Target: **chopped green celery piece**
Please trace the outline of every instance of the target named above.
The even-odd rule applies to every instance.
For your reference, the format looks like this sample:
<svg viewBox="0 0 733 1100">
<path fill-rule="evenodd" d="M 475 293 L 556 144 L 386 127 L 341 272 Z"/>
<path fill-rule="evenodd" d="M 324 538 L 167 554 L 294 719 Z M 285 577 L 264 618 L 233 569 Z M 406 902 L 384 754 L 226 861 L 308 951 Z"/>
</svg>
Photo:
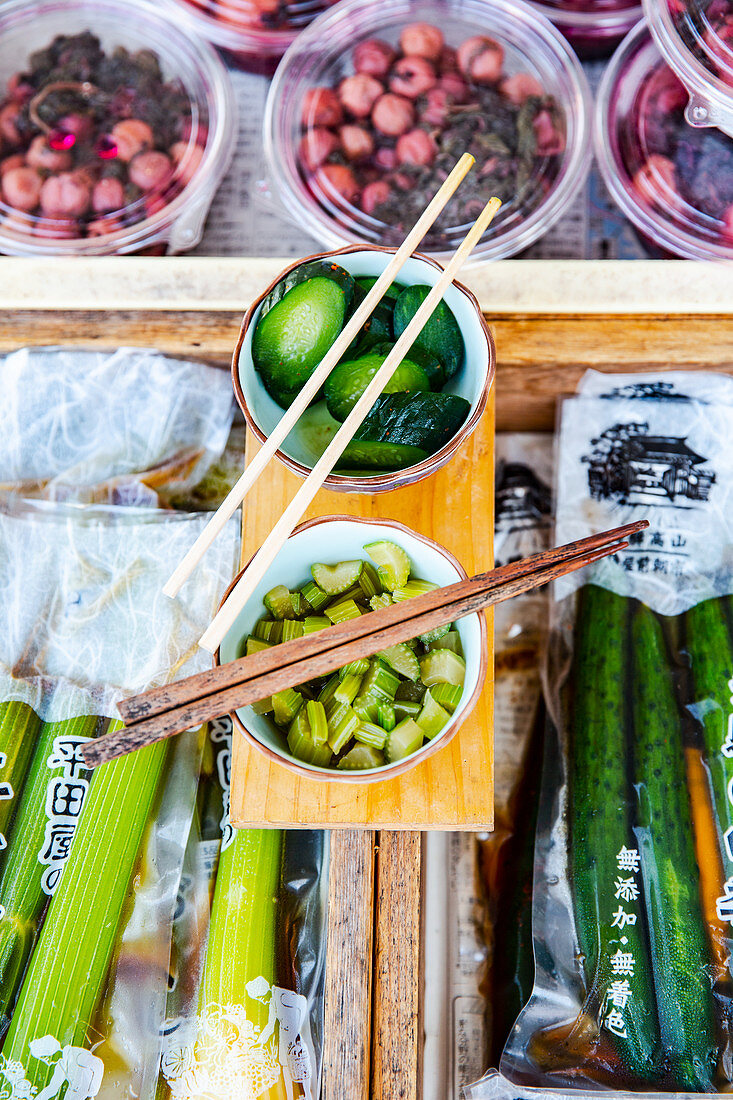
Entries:
<svg viewBox="0 0 733 1100">
<path fill-rule="evenodd" d="M 333 753 L 328 744 L 316 745 L 310 737 L 306 737 L 292 726 L 287 738 L 288 748 L 293 756 L 302 761 L 320 767 L 326 767 L 330 764 Z"/>
<path fill-rule="evenodd" d="M 356 740 L 364 744 L 370 745 L 379 749 L 383 749 L 387 738 L 387 732 L 378 725 L 368 722 L 361 722 L 353 735 Z"/>
<path fill-rule="evenodd" d="M 282 641 L 285 642 L 293 640 L 304 636 L 304 626 L 302 622 L 294 620 L 285 620 L 283 623 L 283 630 Z"/>
<path fill-rule="evenodd" d="M 435 701 L 452 714 L 460 701 L 463 691 L 462 687 L 444 682 L 433 685 L 430 689 L 430 693 Z"/>
<path fill-rule="evenodd" d="M 45 847 L 45 832 L 48 819 L 45 812 L 50 784 L 64 775 L 66 765 L 60 751 L 55 751 L 57 742 L 70 738 L 92 738 L 104 732 L 108 724 L 106 719 L 87 716 L 55 723 L 42 723 L 37 733 L 20 801 L 10 827 L 4 835 L 8 846 L 2 851 L 3 866 L 0 878 L 0 1011 L 0 1019 L 9 1015 L 34 943 L 38 925 L 49 897 L 42 884 L 47 868 L 38 860 Z M 90 774 L 79 767 L 79 775 L 86 785 Z M 60 761 L 57 767 L 49 767 L 47 761 L 54 757 Z M 24 732 L 21 724 L 16 734 Z"/>
<path fill-rule="evenodd" d="M 353 736 L 360 723 L 359 717 L 350 706 L 346 706 L 343 712 L 334 713 L 329 719 L 328 725 L 329 731 L 328 743 L 334 753 L 339 753 Z"/>
<path fill-rule="evenodd" d="M 442 682 L 447 682 L 459 686 L 463 685 L 465 677 L 465 660 L 450 649 L 444 648 L 439 648 L 429 652 L 420 662 L 421 678 L 427 687 Z"/>
<path fill-rule="evenodd" d="M 362 614 L 359 608 L 353 599 L 329 606 L 325 609 L 325 613 L 334 624 L 357 618 Z"/>
<path fill-rule="evenodd" d="M 394 706 L 384 703 L 377 706 L 376 722 L 388 733 L 395 727 L 397 720 Z"/>
<path fill-rule="evenodd" d="M 0 787 L 6 797 L 0 798 L 0 853 L 6 850 L 10 824 L 19 808 L 25 780 L 31 761 L 37 738 L 42 726 L 41 719 L 27 703 L 13 700 L 0 703 Z"/>
<path fill-rule="evenodd" d="M 388 666 L 377 658 L 372 658 L 369 669 L 362 682 L 360 694 L 373 696 L 376 701 L 392 702 L 400 683 L 399 678 Z"/>
<path fill-rule="evenodd" d="M 265 699 L 257 701 L 251 705 L 254 713 L 260 715 L 268 714 L 273 712 L 273 706 L 272 697 L 268 697 Z"/>
<path fill-rule="evenodd" d="M 353 708 L 360 720 L 373 722 L 376 721 L 379 702 L 374 696 L 359 694 L 353 702 Z"/>
<path fill-rule="evenodd" d="M 292 735 L 295 737 L 302 738 L 312 741 L 310 725 L 308 720 L 307 711 L 305 706 L 301 706 L 297 713 L 290 724 L 288 731 L 288 736 Z"/>
<path fill-rule="evenodd" d="M 329 596 L 312 581 L 308 581 L 300 590 L 301 594 L 313 610 L 318 611 L 328 602 Z"/>
<path fill-rule="evenodd" d="M 355 744 L 343 758 L 338 762 L 337 767 L 342 770 L 361 770 L 381 767 L 386 762 L 383 753 L 372 747 L 362 744 Z"/>
<path fill-rule="evenodd" d="M 307 601 L 301 597 L 301 593 L 297 590 L 291 592 L 291 600 L 293 607 L 295 618 L 299 618 L 305 615 L 307 608 Z"/>
<path fill-rule="evenodd" d="M 324 705 L 319 701 L 308 701 L 305 708 L 308 723 L 310 728 L 311 738 L 314 744 L 318 745 L 322 745 L 326 744 L 328 737 L 328 729 L 326 715 Z"/>
<path fill-rule="evenodd" d="M 429 689 L 424 696 L 422 708 L 415 721 L 424 732 L 426 737 L 431 739 L 443 729 L 450 719 L 450 713 L 434 700 Z"/>
<path fill-rule="evenodd" d="M 275 644 L 281 641 L 282 637 L 282 621 L 278 621 L 266 619 L 261 619 L 255 625 L 252 633 L 255 637 L 271 644 Z"/>
<path fill-rule="evenodd" d="M 415 682 L 403 681 L 399 685 L 395 695 L 395 700 L 406 700 L 421 703 L 426 689 L 424 684 L 420 681 Z"/>
<path fill-rule="evenodd" d="M 28 966 L 3 1046 L 3 1056 L 24 1068 L 34 1096 L 50 1086 L 57 1064 L 34 1057 L 28 1048 L 34 1038 L 49 1035 L 63 1037 L 61 1041 L 71 1047 L 87 1047 L 91 1023 L 99 1006 L 124 914 L 145 834 L 155 802 L 169 750 L 165 742 L 158 742 L 99 767 L 93 774 L 63 873 L 45 916 L 43 926 Z M 37 814 L 42 829 L 46 814 Z M 53 771 L 45 769 L 47 783 Z"/>
<path fill-rule="evenodd" d="M 346 676 L 351 675 L 363 676 L 369 670 L 369 662 L 368 658 L 363 658 L 352 662 L 342 667 L 338 672 L 339 679 L 343 680 Z"/>
<path fill-rule="evenodd" d="M 330 620 L 325 616 L 306 616 L 303 622 L 303 634 L 306 635 L 328 628 L 331 624 Z"/>
<path fill-rule="evenodd" d="M 321 589 L 330 596 L 344 592 L 357 582 L 362 570 L 363 563 L 361 559 L 355 560 L 343 561 L 331 566 L 320 563 L 316 563 L 311 566 L 311 572 L 314 580 Z"/>
<path fill-rule="evenodd" d="M 349 674 L 341 680 L 333 695 L 333 700 L 351 705 L 359 692 L 362 680 L 362 676 L 355 674 Z"/>
<path fill-rule="evenodd" d="M 383 586 L 390 591 L 404 587 L 410 575 L 411 565 L 409 557 L 401 547 L 391 541 L 381 540 L 363 546 L 365 550 L 377 565 L 379 578 Z"/>
<path fill-rule="evenodd" d="M 364 595 L 361 586 L 357 583 L 345 591 L 332 598 L 328 606 L 332 606 L 349 600 L 364 603 Z"/>
<path fill-rule="evenodd" d="M 290 723 L 297 713 L 303 702 L 303 698 L 300 693 L 291 688 L 289 688 L 283 691 L 273 694 L 272 698 L 275 722 L 281 725 L 286 725 Z"/>
<path fill-rule="evenodd" d="M 459 631 L 452 629 L 437 639 L 429 643 L 430 652 L 441 649 L 451 650 L 462 658 L 463 654 Z"/>
<path fill-rule="evenodd" d="M 272 648 L 272 644 L 251 635 L 247 640 L 246 645 L 246 657 L 268 648 Z"/>
<path fill-rule="evenodd" d="M 392 597 L 387 593 L 370 597 L 369 604 L 373 611 L 381 610 L 393 604 Z"/>
<path fill-rule="evenodd" d="M 395 700 L 394 707 L 396 717 L 401 720 L 407 717 L 416 718 L 419 714 L 423 705 L 419 702 L 408 700 Z"/>
<path fill-rule="evenodd" d="M 340 683 L 338 675 L 333 675 L 327 682 L 319 694 L 318 699 L 325 705 L 333 699 L 334 694 Z"/>
<path fill-rule="evenodd" d="M 396 672 L 412 681 L 417 681 L 420 677 L 420 664 L 416 655 L 406 643 L 399 643 L 379 652 L 379 656 L 391 666 Z"/>
<path fill-rule="evenodd" d="M 286 619 L 291 619 L 295 617 L 295 611 L 289 589 L 284 585 L 280 584 L 271 589 L 264 597 L 263 601 L 266 608 L 274 618 L 280 620 Z"/>
<path fill-rule="evenodd" d="M 385 748 L 385 756 L 388 763 L 392 763 L 405 758 L 411 755 L 423 745 L 424 733 L 412 718 L 407 717 L 396 726 L 389 734 Z"/>
<path fill-rule="evenodd" d="M 394 602 L 403 601 L 417 596 L 426 594 L 437 589 L 439 587 L 436 583 L 415 579 L 407 581 L 404 585 L 394 590 L 392 594 Z"/>
<path fill-rule="evenodd" d="M 365 599 L 369 600 L 373 597 L 382 594 L 382 584 L 377 571 L 371 562 L 364 561 L 362 572 L 359 578 L 359 584 L 361 588 Z"/>
<path fill-rule="evenodd" d="M 422 644 L 427 647 L 432 643 L 440 639 L 450 632 L 452 624 L 447 623 L 437 627 L 432 630 L 420 635 L 419 639 Z"/>
</svg>

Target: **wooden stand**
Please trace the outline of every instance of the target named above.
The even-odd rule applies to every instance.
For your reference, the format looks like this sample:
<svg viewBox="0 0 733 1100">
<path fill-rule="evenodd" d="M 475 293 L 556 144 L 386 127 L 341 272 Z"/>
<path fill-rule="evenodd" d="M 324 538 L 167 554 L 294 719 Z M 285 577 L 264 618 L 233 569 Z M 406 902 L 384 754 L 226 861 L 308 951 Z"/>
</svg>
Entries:
<svg viewBox="0 0 733 1100">
<path fill-rule="evenodd" d="M 506 261 L 469 270 L 464 280 L 477 295 L 490 320 L 497 344 L 496 413 L 499 430 L 552 430 L 557 398 L 572 391 L 588 366 L 606 372 L 704 368 L 733 374 L 733 267 L 685 262 Z M 423 873 L 420 834 L 340 830 L 332 834 L 323 1083 L 322 1100 L 421 1100 L 422 1043 L 419 912 Z M 285 266 L 286 260 L 133 259 L 30 261 L 3 259 L 0 265 L 0 296 L 5 310 L 0 325 L 0 352 L 25 345 L 61 344 L 97 348 L 142 345 L 227 366 L 247 302 Z"/>
</svg>

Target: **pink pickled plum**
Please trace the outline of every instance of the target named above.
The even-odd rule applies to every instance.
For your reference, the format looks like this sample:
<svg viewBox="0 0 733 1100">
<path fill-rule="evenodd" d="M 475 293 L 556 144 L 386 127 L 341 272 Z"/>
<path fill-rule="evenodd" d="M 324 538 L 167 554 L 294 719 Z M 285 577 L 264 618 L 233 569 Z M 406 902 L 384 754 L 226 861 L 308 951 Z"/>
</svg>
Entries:
<svg viewBox="0 0 733 1100">
<path fill-rule="evenodd" d="M 445 123 L 451 103 L 451 99 L 447 92 L 442 87 L 436 87 L 429 90 L 426 97 L 426 104 L 420 115 L 420 121 L 436 127 L 441 127 Z"/>
<path fill-rule="evenodd" d="M 489 84 L 496 83 L 501 77 L 503 68 L 504 52 L 503 48 L 499 43 L 487 36 L 474 36 L 464 41 L 458 48 L 457 54 L 459 68 L 466 78 L 480 84 Z"/>
<path fill-rule="evenodd" d="M 92 208 L 96 214 L 104 214 L 121 209 L 125 203 L 124 187 L 120 181 L 111 177 L 101 179 L 95 184 L 92 194 Z"/>
<path fill-rule="evenodd" d="M 400 36 L 400 47 L 405 55 L 421 57 L 431 61 L 436 61 L 440 58 L 444 43 L 443 33 L 432 24 L 421 22 L 406 25 Z"/>
<path fill-rule="evenodd" d="M 410 100 L 392 93 L 388 93 L 381 96 L 374 105 L 371 117 L 374 127 L 381 133 L 388 136 L 397 137 L 409 130 L 413 124 L 414 118 L 414 107 Z"/>
<path fill-rule="evenodd" d="M 24 212 L 32 212 L 37 206 L 40 199 L 42 183 L 41 175 L 33 168 L 20 166 L 11 169 L 2 176 L 2 196 L 9 206 Z"/>
<path fill-rule="evenodd" d="M 431 165 L 437 152 L 434 140 L 425 130 L 415 129 L 404 134 L 398 139 L 396 147 L 398 162 L 402 164 Z"/>
<path fill-rule="evenodd" d="M 146 151 L 137 154 L 129 164 L 129 180 L 143 191 L 150 191 L 162 187 L 170 178 L 172 166 L 170 158 L 164 153 L 157 151 Z"/>
<path fill-rule="evenodd" d="M 11 99 L 20 104 L 23 104 L 33 97 L 35 90 L 33 86 L 26 81 L 26 74 L 20 73 L 15 73 L 10 78 L 7 84 L 7 90 Z"/>
<path fill-rule="evenodd" d="M 18 103 L 9 103 L 0 109 L 0 137 L 8 146 L 15 147 L 21 144 L 22 139 L 17 127 L 17 124 L 21 108 Z"/>
<path fill-rule="evenodd" d="M 670 205 L 677 206 L 679 201 L 676 185 L 674 162 L 659 154 L 652 154 L 645 163 L 634 175 L 632 184 L 637 194 L 645 203 L 660 206 L 665 209 L 669 209 Z"/>
<path fill-rule="evenodd" d="M 176 166 L 176 176 L 185 186 L 190 182 L 200 167 L 204 153 L 203 147 L 198 144 L 191 145 L 187 142 L 176 142 L 170 149 L 169 153 Z"/>
<path fill-rule="evenodd" d="M 541 156 L 549 156 L 558 154 L 563 152 L 565 148 L 565 139 L 563 134 L 556 129 L 549 110 L 543 109 L 537 115 L 532 123 L 537 142 L 536 155 Z"/>
<path fill-rule="evenodd" d="M 389 88 L 394 93 L 414 99 L 424 94 L 436 85 L 437 79 L 433 66 L 424 58 L 415 56 L 403 58 L 395 64 L 389 82 Z"/>
<path fill-rule="evenodd" d="M 442 89 L 450 96 L 453 103 L 465 103 L 470 97 L 470 91 L 467 84 L 458 73 L 449 72 L 440 77 L 439 86 Z"/>
<path fill-rule="evenodd" d="M 305 133 L 301 140 L 299 148 L 299 157 L 302 164 L 310 171 L 314 171 L 327 160 L 331 153 L 339 147 L 339 140 L 332 131 L 322 128 L 315 128 Z"/>
<path fill-rule="evenodd" d="M 353 62 L 355 71 L 381 79 L 386 77 L 397 55 L 394 49 L 386 42 L 376 39 L 367 39 L 356 46 L 353 52 Z"/>
<path fill-rule="evenodd" d="M 361 193 L 360 205 L 362 210 L 366 215 L 372 215 L 376 207 L 387 201 L 391 193 L 391 189 L 388 183 L 383 180 L 368 183 Z"/>
<path fill-rule="evenodd" d="M 501 94 L 513 104 L 520 106 L 531 96 L 542 96 L 544 91 L 538 80 L 531 74 L 524 72 L 519 72 L 503 80 L 499 87 Z"/>
<path fill-rule="evenodd" d="M 94 119 L 89 115 L 84 115 L 74 113 L 62 117 L 59 122 L 59 128 L 64 131 L 73 135 L 82 141 L 86 141 L 90 140 L 94 132 Z"/>
<path fill-rule="evenodd" d="M 378 169 L 389 172 L 393 170 L 397 164 L 397 156 L 396 149 L 386 145 L 378 148 L 375 153 L 374 158 L 374 162 Z"/>
<path fill-rule="evenodd" d="M 14 154 L 4 158 L 0 163 L 0 179 L 8 172 L 15 168 L 22 167 L 26 165 L 25 157 L 21 154 Z"/>
<path fill-rule="evenodd" d="M 365 118 L 369 116 L 375 103 L 383 93 L 383 85 L 373 77 L 363 73 L 358 73 L 344 79 L 339 86 L 339 97 L 344 108 L 357 118 Z"/>
<path fill-rule="evenodd" d="M 324 87 L 316 87 L 308 90 L 304 97 L 302 112 L 302 123 L 304 127 L 336 127 L 341 123 L 343 116 L 341 104 L 337 95 L 332 89 Z"/>
<path fill-rule="evenodd" d="M 154 143 L 154 135 L 149 125 L 140 119 L 130 118 L 118 122 L 113 128 L 110 135 L 117 148 L 117 157 L 126 162 L 131 161 L 139 153 L 151 149 Z"/>
<path fill-rule="evenodd" d="M 86 213 L 90 206 L 91 196 L 90 188 L 81 181 L 69 173 L 64 173 L 46 178 L 41 188 L 40 197 L 40 203 L 43 214 L 48 218 L 66 220 L 80 217 Z"/>
<path fill-rule="evenodd" d="M 356 161 L 369 157 L 374 150 L 374 141 L 370 132 L 362 127 L 354 124 L 342 126 L 339 131 L 339 137 L 342 149 L 347 159 Z"/>
<path fill-rule="evenodd" d="M 441 73 L 458 72 L 457 50 L 452 47 L 445 45 L 441 52 L 437 67 Z"/>
<path fill-rule="evenodd" d="M 68 170 L 72 164 L 72 155 L 70 150 L 55 150 L 50 147 L 45 135 L 38 135 L 32 141 L 26 153 L 26 161 L 32 167 L 45 170 L 49 172 L 62 172 Z"/>
<path fill-rule="evenodd" d="M 325 193 L 333 197 L 334 191 L 338 197 L 349 203 L 354 203 L 359 195 L 359 186 L 351 170 L 347 166 L 336 164 L 327 164 L 319 168 L 316 177 Z"/>
</svg>

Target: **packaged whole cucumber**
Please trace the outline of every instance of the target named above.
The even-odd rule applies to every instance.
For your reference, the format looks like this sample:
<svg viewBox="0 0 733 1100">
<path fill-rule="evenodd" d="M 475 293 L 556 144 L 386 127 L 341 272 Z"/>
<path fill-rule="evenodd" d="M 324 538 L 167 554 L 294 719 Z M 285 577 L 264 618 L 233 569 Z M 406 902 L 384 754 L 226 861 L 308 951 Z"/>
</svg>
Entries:
<svg viewBox="0 0 733 1100">
<path fill-rule="evenodd" d="M 585 378 L 579 396 L 563 402 L 557 450 L 557 544 L 644 517 L 650 526 L 631 539 L 628 548 L 554 585 L 547 680 L 547 701 L 556 730 L 546 753 L 535 856 L 533 938 L 536 969 L 533 989 L 496 1064 L 465 1093 L 470 1100 L 506 1100 L 539 1091 L 587 1096 L 610 1089 L 622 1094 L 714 1094 L 733 1090 L 733 525 L 733 382 L 687 372 L 683 375 Z"/>
</svg>

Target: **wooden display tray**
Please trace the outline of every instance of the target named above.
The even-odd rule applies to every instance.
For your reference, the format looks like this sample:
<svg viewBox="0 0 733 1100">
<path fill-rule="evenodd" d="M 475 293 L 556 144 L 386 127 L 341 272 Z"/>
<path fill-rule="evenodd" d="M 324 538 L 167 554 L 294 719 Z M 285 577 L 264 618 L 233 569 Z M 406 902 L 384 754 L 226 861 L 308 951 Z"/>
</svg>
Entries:
<svg viewBox="0 0 733 1100">
<path fill-rule="evenodd" d="M 703 368 L 733 374 L 733 266 L 676 261 L 521 261 L 484 265 L 468 271 L 461 279 L 474 291 L 490 321 L 497 347 L 496 429 L 552 431 L 558 397 L 571 393 L 588 367 L 607 372 Z M 445 1100 L 442 1081 L 422 1080 L 422 974 L 421 899 L 424 876 L 421 833 L 339 829 L 331 837 L 322 1088 L 321 1100 Z M 63 344 L 99 348 L 135 345 L 202 359 L 227 369 L 248 302 L 287 265 L 288 260 L 174 258 L 78 260 L 14 260 L 0 259 L 0 353 L 25 345 Z"/>
<path fill-rule="evenodd" d="M 486 683 L 473 711 L 446 746 L 397 778 L 364 784 L 325 782 L 303 778 L 278 763 L 272 763 L 235 730 L 232 766 L 230 817 L 235 827 L 280 826 L 322 828 L 357 827 L 396 829 L 427 829 L 472 830 L 493 828 L 493 623 L 490 615 Z M 492 398 L 474 434 L 443 469 L 414 485 L 374 496 L 320 490 L 305 518 L 336 513 L 379 519 L 397 519 L 449 548 L 470 575 L 493 567 L 494 416 Z M 260 546 L 302 481 L 278 462 L 273 462 L 252 490 L 244 504 L 242 560 L 246 562 Z M 249 434 L 246 454 L 249 461 L 259 445 Z"/>
</svg>

